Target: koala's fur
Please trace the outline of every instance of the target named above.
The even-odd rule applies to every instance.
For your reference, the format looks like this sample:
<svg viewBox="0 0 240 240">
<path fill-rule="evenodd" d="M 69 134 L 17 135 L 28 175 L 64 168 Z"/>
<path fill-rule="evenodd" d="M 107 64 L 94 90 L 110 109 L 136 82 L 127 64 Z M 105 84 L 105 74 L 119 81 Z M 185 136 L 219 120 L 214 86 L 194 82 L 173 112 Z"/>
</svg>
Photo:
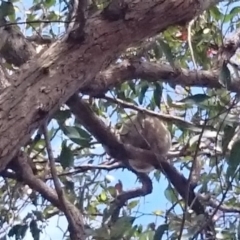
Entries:
<svg viewBox="0 0 240 240">
<path fill-rule="evenodd" d="M 129 118 L 122 126 L 119 131 L 119 137 L 122 142 L 126 144 L 130 144 L 135 147 L 141 148 L 147 150 L 151 150 L 155 153 L 161 155 L 166 155 L 171 147 L 171 137 L 170 133 L 165 125 L 159 118 L 151 116 L 141 113 L 137 113 Z M 149 172 L 155 168 L 146 162 L 144 163 L 135 159 L 129 159 L 129 162 L 134 169 L 140 172 Z"/>
</svg>

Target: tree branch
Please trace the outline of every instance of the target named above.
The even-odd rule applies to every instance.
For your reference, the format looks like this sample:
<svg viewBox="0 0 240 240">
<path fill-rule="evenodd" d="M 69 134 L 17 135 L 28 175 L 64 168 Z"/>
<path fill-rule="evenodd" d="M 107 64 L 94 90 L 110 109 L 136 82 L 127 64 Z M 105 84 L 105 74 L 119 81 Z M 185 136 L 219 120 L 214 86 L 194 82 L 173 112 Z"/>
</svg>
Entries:
<svg viewBox="0 0 240 240">
<path fill-rule="evenodd" d="M 157 156 L 150 151 L 140 149 L 127 145 L 121 143 L 117 140 L 115 135 L 109 131 L 102 121 L 95 115 L 87 104 L 76 95 L 75 95 L 68 100 L 67 104 L 77 119 L 97 140 L 109 149 L 109 153 L 112 157 L 117 159 L 121 161 L 129 167 L 127 159 L 137 159 L 142 161 L 147 162 L 153 166 L 157 169 L 162 171 L 170 181 L 184 200 L 188 206 L 189 206 L 195 211 L 197 215 L 201 214 L 205 214 L 204 208 L 197 198 L 191 185 L 188 190 L 186 187 L 188 183 L 187 179 L 181 174 L 161 156 Z M 161 162 L 159 165 L 159 160 Z"/>
<path fill-rule="evenodd" d="M 179 117 L 170 115 L 169 114 L 157 113 L 151 110 L 146 109 L 133 104 L 122 100 L 118 98 L 113 98 L 106 96 L 101 96 L 98 98 L 104 99 L 111 102 L 126 108 L 128 108 L 141 112 L 148 114 L 148 115 L 156 117 L 164 121 L 171 122 L 177 125 L 191 130 L 195 132 L 202 132 L 202 128 L 214 131 L 215 130 L 213 127 L 209 126 L 203 126 L 194 124 Z"/>
<path fill-rule="evenodd" d="M 45 123 L 43 127 L 43 132 L 45 139 L 46 143 L 46 147 L 49 159 L 51 173 L 56 191 L 58 196 L 59 202 L 61 203 L 63 211 L 68 221 L 69 227 L 70 238 L 73 239 L 85 239 L 84 234 L 84 224 L 82 216 L 72 203 L 68 201 L 62 189 L 60 182 L 58 178 L 57 172 L 55 167 L 55 163 L 53 154 L 49 137 L 48 138 L 47 123 Z"/>
<path fill-rule="evenodd" d="M 107 67 L 118 55 L 128 47 L 137 43 L 146 37 L 150 37 L 165 29 L 170 25 L 186 22 L 205 9 L 200 8 L 197 1 L 181 0 L 181 3 L 158 0 L 154 1 L 147 0 L 139 4 L 132 4 L 125 17 L 127 24 L 124 24 L 120 21 L 109 22 L 102 19 L 101 15 L 98 13 L 88 19 L 85 26 L 87 33 L 85 41 L 81 43 L 81 47 L 76 43 L 66 43 L 67 36 L 58 41 L 50 46 L 47 51 L 42 51 L 41 55 L 21 67 L 21 71 L 12 77 L 17 80 L 14 86 L 8 87 L 0 96 L 0 141 L 0 170 L 4 169 L 9 161 L 14 157 L 17 152 L 28 140 L 33 132 L 50 116 L 78 90 L 80 91 L 90 85 L 92 81 L 100 71 Z M 94 82 L 100 87 L 102 82 Z M 154 11 L 149 12 L 149 9 L 154 9 Z"/>
<path fill-rule="evenodd" d="M 147 62 L 139 60 L 124 60 L 123 62 L 110 66 L 107 70 L 103 71 L 95 78 L 91 84 L 84 88 L 81 92 L 87 94 L 91 95 L 96 96 L 103 94 L 110 89 L 119 85 L 127 81 L 134 79 L 142 79 L 146 80 L 150 82 L 165 82 L 175 86 L 176 85 L 192 87 L 204 87 L 220 89 L 223 87 L 219 81 L 219 70 L 214 71 L 198 70 L 199 71 L 183 69 L 173 69 L 170 65 L 158 63 Z M 240 93 L 239 79 L 238 81 L 232 81 L 229 87 L 229 91 Z M 102 87 L 96 86 L 96 82 L 102 82 Z"/>
<path fill-rule="evenodd" d="M 33 174 L 33 172 L 28 162 L 29 161 L 30 161 L 29 157 L 23 152 L 21 152 L 18 156 L 13 159 L 13 164 L 11 164 L 11 168 L 16 172 L 17 179 L 25 182 L 25 184 L 29 185 L 29 187 L 37 191 L 46 199 L 59 209 L 65 213 L 66 209 L 64 208 L 66 207 L 68 211 L 74 218 L 73 220 L 75 225 L 76 229 L 69 229 L 71 239 L 76 240 L 84 240 L 85 238 L 84 231 L 84 227 L 83 223 L 84 223 L 82 216 L 80 212 L 74 205 L 67 201 L 65 202 L 67 206 L 63 206 L 59 200 L 59 198 L 55 191 L 51 188 L 39 178 Z"/>
</svg>

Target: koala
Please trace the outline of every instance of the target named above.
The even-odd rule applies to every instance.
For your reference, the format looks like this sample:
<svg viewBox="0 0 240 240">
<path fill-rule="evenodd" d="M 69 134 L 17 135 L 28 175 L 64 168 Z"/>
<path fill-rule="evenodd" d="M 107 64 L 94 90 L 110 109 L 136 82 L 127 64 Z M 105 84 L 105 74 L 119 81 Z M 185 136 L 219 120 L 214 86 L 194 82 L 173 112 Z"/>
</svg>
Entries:
<svg viewBox="0 0 240 240">
<path fill-rule="evenodd" d="M 137 113 L 129 118 L 121 127 L 118 131 L 118 136 L 120 141 L 125 144 L 129 144 L 137 148 L 140 148 L 146 150 L 151 150 L 155 153 L 159 155 L 166 155 L 171 147 L 171 136 L 169 131 L 163 122 L 163 121 L 156 117 L 150 116 L 143 113 Z M 154 170 L 154 167 L 146 162 L 139 161 L 136 159 L 129 159 L 130 164 L 136 171 L 141 172 L 149 173 L 150 171 Z"/>
</svg>

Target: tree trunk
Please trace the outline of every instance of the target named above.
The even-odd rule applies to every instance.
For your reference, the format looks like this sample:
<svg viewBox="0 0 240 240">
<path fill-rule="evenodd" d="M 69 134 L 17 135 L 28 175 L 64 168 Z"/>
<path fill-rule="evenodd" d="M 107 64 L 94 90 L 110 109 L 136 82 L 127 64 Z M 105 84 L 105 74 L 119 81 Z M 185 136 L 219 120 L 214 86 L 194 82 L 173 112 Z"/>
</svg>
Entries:
<svg viewBox="0 0 240 240">
<path fill-rule="evenodd" d="M 145 38 L 152 36 L 162 31 L 171 25 L 186 23 L 196 15 L 202 11 L 197 0 L 154 0 L 156 1 L 148 0 L 125 1 L 128 5 L 127 11 L 123 20 L 113 21 L 104 20 L 103 16 L 99 12 L 87 20 L 85 27 L 86 38 L 81 44 L 75 42 L 67 43 L 67 36 L 52 45 L 42 53 L 21 68 L 20 74 L 13 76 L 15 82 L 13 86 L 6 88 L 1 94 L 0 101 L 0 171 L 4 169 L 6 165 L 14 156 L 21 146 L 25 144 L 30 136 L 49 115 L 51 115 L 78 90 L 91 87 L 94 79 L 99 72 L 104 69 L 123 51 L 128 47 L 136 44 Z M 100 81 L 98 82 L 94 81 L 94 88 L 104 86 L 109 86 L 108 82 Z M 210 1 L 206 1 L 204 8 L 208 7 Z"/>
</svg>

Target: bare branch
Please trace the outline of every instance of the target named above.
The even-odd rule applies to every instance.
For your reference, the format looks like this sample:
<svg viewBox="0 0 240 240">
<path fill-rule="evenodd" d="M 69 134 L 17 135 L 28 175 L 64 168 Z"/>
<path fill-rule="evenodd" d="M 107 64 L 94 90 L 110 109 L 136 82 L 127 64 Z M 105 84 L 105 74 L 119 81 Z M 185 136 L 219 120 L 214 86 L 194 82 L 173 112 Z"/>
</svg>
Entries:
<svg viewBox="0 0 240 240">
<path fill-rule="evenodd" d="M 29 164 L 28 163 L 28 159 L 29 157 L 23 152 L 13 159 L 13 164 L 11 164 L 11 168 L 16 172 L 16 175 L 18 179 L 24 181 L 31 188 L 39 192 L 41 195 L 55 206 L 61 210 L 63 210 L 58 198 L 58 197 L 54 189 L 50 188 L 46 183 L 42 181 L 39 177 L 35 176 Z"/>
<path fill-rule="evenodd" d="M 46 147 L 49 159 L 50 164 L 50 168 L 53 179 L 53 180 L 57 194 L 63 210 L 68 221 L 69 226 L 69 230 L 71 238 L 72 239 L 86 239 L 83 235 L 84 231 L 84 223 L 82 217 L 79 220 L 78 217 L 82 215 L 78 212 L 80 211 L 75 208 L 75 206 L 68 201 L 63 191 L 59 180 L 57 175 L 57 171 L 56 171 L 54 158 L 51 146 L 50 140 L 48 136 L 47 128 L 47 124 L 45 123 L 43 127 L 43 131 L 46 143 Z"/>
<path fill-rule="evenodd" d="M 146 109 L 125 101 L 117 98 L 113 98 L 106 96 L 101 96 L 98 98 L 106 99 L 106 100 L 114 103 L 126 108 L 134 109 L 134 110 L 148 114 L 148 115 L 156 117 L 164 121 L 171 122 L 179 126 L 181 126 L 185 128 L 190 129 L 193 131 L 198 132 L 202 132 L 202 126 L 200 125 L 196 125 L 179 117 L 173 116 L 168 114 L 158 113 L 155 112 L 151 110 Z M 214 130 L 213 127 L 209 126 L 204 126 L 204 129 Z"/>
<path fill-rule="evenodd" d="M 149 176 L 143 173 L 139 174 L 138 173 L 138 177 L 141 183 L 142 183 L 142 187 L 125 191 L 119 194 L 116 198 L 111 207 L 112 212 L 111 215 L 111 221 L 114 222 L 117 220 L 121 209 L 125 204 L 127 201 L 133 198 L 140 197 L 142 196 L 143 197 L 151 193 L 153 188 L 151 178 L 150 180 Z"/>
<path fill-rule="evenodd" d="M 43 129 L 43 133 L 45 140 L 46 144 L 46 148 L 48 155 L 50 166 L 51 173 L 55 187 L 57 193 L 60 201 L 62 203 L 63 207 L 65 210 L 66 212 L 66 200 L 62 189 L 61 186 L 60 182 L 58 178 L 57 173 L 55 166 L 55 162 L 54 158 L 50 141 L 48 135 L 47 128 L 46 124 L 44 124 Z"/>
<path fill-rule="evenodd" d="M 104 164 L 96 165 L 88 164 L 80 166 L 78 166 L 74 168 L 76 170 L 65 172 L 58 174 L 58 176 L 63 176 L 76 174 L 88 171 L 89 170 L 108 170 L 106 171 L 114 170 L 116 169 L 125 167 L 122 163 L 118 162 L 108 165 Z M 52 177 L 51 177 L 49 177 L 45 180 L 52 179 Z"/>
<path fill-rule="evenodd" d="M 219 81 L 219 73 L 217 70 L 213 71 L 200 70 L 196 71 L 195 70 L 179 69 L 173 69 L 170 65 L 159 63 L 155 63 L 138 60 L 124 60 L 123 62 L 116 64 L 112 65 L 106 70 L 101 72 L 94 80 L 91 84 L 84 88 L 81 92 L 87 94 L 95 96 L 100 96 L 106 92 L 110 89 L 132 79 L 144 79 L 150 82 L 157 82 L 159 81 L 168 83 L 172 85 L 178 85 L 192 87 L 204 87 L 220 89 L 223 87 Z M 229 91 L 240 93 L 240 87 L 239 83 L 240 79 L 235 79 L 237 80 L 232 81 L 229 87 Z M 101 86 L 96 86 L 96 82 L 102 82 Z"/>
<path fill-rule="evenodd" d="M 205 204 L 210 206 L 214 208 L 217 208 L 225 213 L 240 213 L 240 207 L 234 206 L 229 206 L 224 204 L 220 204 L 220 201 L 216 199 L 215 199 L 209 195 L 210 196 L 206 196 L 206 194 L 198 194 L 198 196 Z"/>
</svg>

